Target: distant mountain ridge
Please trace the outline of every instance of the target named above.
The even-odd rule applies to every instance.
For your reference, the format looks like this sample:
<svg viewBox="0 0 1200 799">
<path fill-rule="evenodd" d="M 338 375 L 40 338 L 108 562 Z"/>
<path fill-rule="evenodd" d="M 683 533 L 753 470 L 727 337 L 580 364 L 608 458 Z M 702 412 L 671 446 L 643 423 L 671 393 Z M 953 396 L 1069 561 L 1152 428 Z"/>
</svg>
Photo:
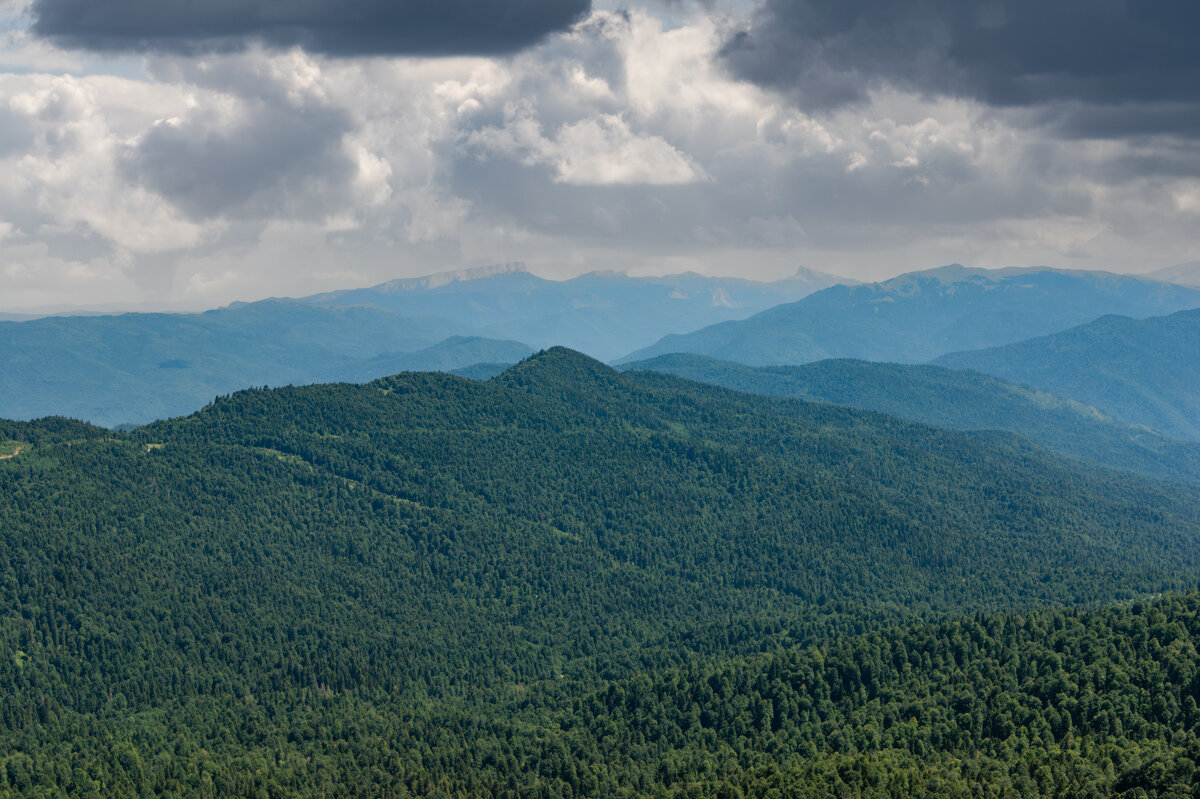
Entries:
<svg viewBox="0 0 1200 799">
<path fill-rule="evenodd" d="M 879 412 L 945 428 L 961 430 L 1003 430 L 1019 434 L 1048 449 L 1089 462 L 1162 478 L 1200 483 L 1200 443 L 1178 440 L 1110 418 L 1091 406 L 973 371 L 929 365 L 912 365 L 846 360 L 827 360 L 799 366 L 753 367 L 693 354 L 672 354 L 621 366 L 626 371 L 645 370 L 672 374 L 683 378 L 755 394 L 794 397 Z"/>
<path fill-rule="evenodd" d="M 300 301 L 325 305 L 372 305 L 404 316 L 430 314 L 452 320 L 475 335 L 520 341 L 534 347 L 565 346 L 608 361 L 669 334 L 692 331 L 717 322 L 743 318 L 783 302 L 790 302 L 835 284 L 852 281 L 801 268 L 788 278 L 768 282 L 686 273 L 656 277 L 635 277 L 619 272 L 592 272 L 562 281 L 538 277 L 519 263 L 509 263 L 416 278 L 398 279 L 367 288 L 321 293 Z"/>
<path fill-rule="evenodd" d="M 1143 319 L 1112 315 L 1057 333 L 1001 347 L 954 353 L 938 358 L 936 364 L 957 368 L 968 368 L 1079 400 L 1127 422 L 1145 426 L 1178 438 L 1200 440 L 1200 309 Z"/>
<path fill-rule="evenodd" d="M 1127 275 L 1041 268 L 971 269 L 956 264 L 936 269 L 910 273 L 880 283 L 831 287 L 794 302 L 772 308 L 744 320 L 721 323 L 688 334 L 667 336 L 653 345 L 618 359 L 624 363 L 676 352 L 689 352 L 752 365 L 797 364 L 832 358 L 853 358 L 875 361 L 921 363 L 952 351 L 1001 345 L 1070 328 L 1111 312 L 1143 318 L 1200 306 L 1200 290 Z"/>
<path fill-rule="evenodd" d="M 485 279 L 507 274 L 522 273 L 529 274 L 523 262 L 508 262 L 498 264 L 448 271 L 415 278 L 403 278 L 391 280 L 373 287 L 372 290 L 384 293 L 394 293 L 404 291 L 433 290 L 454 283 Z"/>
<path fill-rule="evenodd" d="M 795 299 L 838 279 L 801 269 L 794 277 L 769 283 L 688 274 L 636 279 L 619 273 L 593 273 L 563 282 L 534 276 L 521 265 L 510 263 L 418 278 L 393 280 L 372 288 L 330 292 L 306 298 L 241 302 L 203 313 L 139 313 L 45 317 L 26 321 L 0 322 L 0 417 L 27 419 L 58 413 L 103 425 L 136 424 L 195 411 L 216 396 L 252 386 L 339 381 L 361 382 L 408 370 L 454 370 L 480 364 L 517 362 L 538 347 L 569 342 L 592 354 L 614 356 L 672 331 L 695 329 L 716 320 L 741 317 L 778 302 Z"/>
</svg>

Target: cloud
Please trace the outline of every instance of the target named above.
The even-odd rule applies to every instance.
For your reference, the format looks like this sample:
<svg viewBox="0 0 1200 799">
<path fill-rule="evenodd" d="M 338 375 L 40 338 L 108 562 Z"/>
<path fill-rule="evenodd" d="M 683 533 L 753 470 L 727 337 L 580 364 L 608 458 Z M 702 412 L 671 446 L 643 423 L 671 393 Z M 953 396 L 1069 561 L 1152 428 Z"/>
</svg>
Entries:
<svg viewBox="0 0 1200 799">
<path fill-rule="evenodd" d="M 485 259 L 489 253 L 552 265 L 555 251 L 593 259 L 590 264 L 622 266 L 653 261 L 719 271 L 744 262 L 766 272 L 793 257 L 815 267 L 844 268 L 867 277 L 955 259 L 985 264 L 1081 262 L 1112 267 L 1158 257 L 1159 247 L 1179 249 L 1189 189 L 1156 187 L 1153 174 L 1137 171 L 1156 158 L 1163 169 L 1187 159 L 1187 149 L 1158 141 L 1074 142 L 1054 130 L 1039 107 L 999 112 L 979 100 L 879 85 L 865 88 L 858 102 L 806 110 L 778 92 L 732 75 L 721 52 L 727 40 L 727 20 L 718 14 L 697 14 L 673 28 L 647 12 L 634 9 L 621 13 L 598 12 L 571 32 L 515 59 L 502 86 L 462 107 L 457 145 L 437 150 L 453 167 L 450 186 L 470 207 L 462 253 Z M 704 178 L 680 186 L 610 182 L 602 190 L 564 179 L 562 133 L 614 115 L 639 136 L 657 136 L 687 158 Z M 563 91 L 572 81 L 598 87 L 588 95 Z M 1162 234 L 1151 247 L 1145 238 L 1152 229 Z"/>
<path fill-rule="evenodd" d="M 643 8 L 598 11 L 531 48 L 507 57 L 341 58 L 259 45 L 196 56 L 163 51 L 142 57 L 129 76 L 0 75 L 0 292 L 7 303 L 173 300 L 212 304 L 271 295 L 295 295 L 465 266 L 521 259 L 543 274 L 566 276 L 590 269 L 685 270 L 767 277 L 790 273 L 798 263 L 868 278 L 955 260 L 982 265 L 1029 263 L 1121 268 L 1194 260 L 1200 152 L 1181 132 L 1194 105 L 1183 99 L 1132 105 L 1073 99 L 1006 105 L 959 75 L 883 76 L 884 67 L 843 62 L 846 98 L 805 106 L 798 84 L 814 75 L 753 82 L 730 69 L 728 15 L 684 2 L 666 16 Z M 747 29 L 758 37 L 770 6 L 764 5 Z M 42 39 L 48 59 L 60 52 Z"/>
<path fill-rule="evenodd" d="M 171 97 L 153 86 L 114 78 L 31 75 L 0 79 L 0 94 L 14 123 L 8 133 L 23 140 L 10 142 L 5 153 L 0 153 L 0 168 L 7 177 L 0 192 L 0 214 L 23 233 L 36 233 L 44 241 L 99 237 L 125 253 L 154 252 L 195 245 L 205 234 L 204 226 L 186 218 L 153 192 L 126 185 L 117 173 L 115 156 L 131 130 L 147 123 L 154 113 L 174 106 Z"/>
<path fill-rule="evenodd" d="M 765 0 L 745 27 L 727 40 L 721 55 L 736 76 L 790 94 L 803 109 L 824 110 L 867 101 L 871 92 L 883 87 L 922 95 L 968 98 L 998 109 L 1063 104 L 1049 119 L 1086 135 L 1123 135 L 1132 124 L 1150 132 L 1196 132 L 1196 86 L 1200 84 L 1200 48 L 1195 47 L 1195 33 L 1200 27 L 1200 5 L 1188 0 L 1062 0 L 1050 4 L 1039 0 L 916 0 L 899 4 L 886 0 Z M 1121 108 L 1119 115 L 1096 113 L 1096 108 Z"/>
<path fill-rule="evenodd" d="M 184 53 L 237 50 L 259 43 L 275 48 L 301 47 L 310 52 L 334 56 L 504 54 L 527 48 L 554 32 L 564 30 L 588 12 L 590 0 L 305 0 L 296 3 L 273 0 L 104 0 L 34 0 L 34 32 L 62 46 L 101 51 L 150 51 Z"/>
<path fill-rule="evenodd" d="M 682 185 L 705 179 L 705 174 L 689 158 L 660 136 L 634 133 L 621 115 L 605 114 L 562 125 L 552 139 L 543 136 L 540 125 L 527 105 L 510 108 L 504 128 L 489 127 L 470 134 L 468 142 L 488 152 L 516 157 L 526 166 L 547 165 L 553 168 L 556 182 L 582 186 L 628 185 Z"/>
<path fill-rule="evenodd" d="M 803 245 L 833 248 L 866 244 L 877 236 L 891 245 L 923 235 L 930 225 L 970 224 L 979 220 L 1080 208 L 1082 201 L 1073 185 L 1061 189 L 1043 182 L 1018 149 L 1005 147 L 1007 132 L 970 103 L 948 100 L 923 101 L 899 94 L 875 96 L 870 109 L 813 116 L 787 105 L 776 95 L 730 77 L 712 58 L 722 43 L 719 21 L 698 15 L 686 26 L 668 28 L 645 11 L 620 14 L 597 13 L 562 43 L 521 56 L 513 65 L 514 78 L 496 95 L 482 99 L 461 125 L 482 124 L 459 139 L 465 144 L 454 156 L 454 192 L 470 200 L 474 217 L 504 220 L 504 228 L 598 244 L 618 236 L 631 245 L 683 253 L 734 247 L 781 249 Z M 573 105 L 558 96 L 566 74 L 605 86 L 587 103 Z M 588 184 L 610 187 L 602 194 L 582 191 Z"/>
<path fill-rule="evenodd" d="M 193 218 L 206 219 L 236 212 L 241 218 L 264 218 L 285 215 L 295 218 L 322 217 L 333 207 L 349 202 L 348 189 L 368 155 L 349 152 L 343 139 L 356 127 L 349 111 L 330 102 L 323 89 L 320 67 L 298 50 L 270 59 L 254 54 L 232 56 L 213 66 L 204 62 L 172 62 L 151 67 L 190 84 L 196 101 L 183 113 L 158 120 L 120 153 L 119 164 L 123 177 L 166 198 Z"/>
</svg>

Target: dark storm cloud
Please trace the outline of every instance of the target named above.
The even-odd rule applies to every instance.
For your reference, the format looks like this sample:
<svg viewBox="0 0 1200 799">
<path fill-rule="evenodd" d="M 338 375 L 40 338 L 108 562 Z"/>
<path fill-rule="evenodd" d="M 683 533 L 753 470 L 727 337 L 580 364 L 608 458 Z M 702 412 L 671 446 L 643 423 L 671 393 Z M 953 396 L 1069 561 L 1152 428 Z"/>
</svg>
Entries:
<svg viewBox="0 0 1200 799">
<path fill-rule="evenodd" d="M 1129 103 L 1102 105 L 1079 103 L 1044 105 L 1033 108 L 1024 120 L 1016 119 L 1025 126 L 1041 124 L 1051 126 L 1064 138 L 1099 138 L 1136 140 L 1142 137 L 1150 137 L 1163 132 L 1173 132 L 1191 139 L 1200 139 L 1200 92 L 1196 101 L 1190 104 L 1183 102 L 1161 103 Z"/>
<path fill-rule="evenodd" d="M 346 187 L 355 175 L 355 166 L 341 148 L 342 136 L 353 128 L 347 113 L 336 109 L 299 107 L 252 98 L 235 125 L 224 125 L 202 116 L 185 119 L 180 125 L 157 125 L 124 153 L 119 165 L 125 178 L 159 193 L 194 218 L 208 218 L 234 213 L 241 217 L 266 218 L 282 214 L 302 218 L 319 216 L 340 201 L 346 201 Z"/>
<path fill-rule="evenodd" d="M 1112 115 L 1063 115 L 1062 124 L 1078 129 L 1093 120 L 1102 136 L 1123 126 L 1139 126 L 1169 133 L 1181 125 L 1187 133 L 1197 133 L 1194 114 L 1180 112 L 1180 104 L 1194 109 L 1200 84 L 1200 4 L 1192 0 L 916 0 L 900 3 L 889 0 L 765 0 L 746 29 L 729 39 L 721 54 L 736 76 L 794 95 L 803 108 L 828 109 L 864 99 L 871 88 L 887 86 L 923 94 L 972 98 L 995 107 L 1027 107 L 1064 102 L 1078 106 L 1125 106 L 1127 122 L 1118 123 Z"/>
<path fill-rule="evenodd" d="M 254 41 L 277 47 L 303 46 L 307 51 L 337 56 L 384 55 L 484 55 L 510 53 L 530 46 L 549 34 L 569 27 L 591 9 L 588 0 L 106 0 L 35 0 L 35 32 L 64 46 L 103 51 L 125 50 L 191 53 L 206 50 L 234 50 Z"/>
</svg>

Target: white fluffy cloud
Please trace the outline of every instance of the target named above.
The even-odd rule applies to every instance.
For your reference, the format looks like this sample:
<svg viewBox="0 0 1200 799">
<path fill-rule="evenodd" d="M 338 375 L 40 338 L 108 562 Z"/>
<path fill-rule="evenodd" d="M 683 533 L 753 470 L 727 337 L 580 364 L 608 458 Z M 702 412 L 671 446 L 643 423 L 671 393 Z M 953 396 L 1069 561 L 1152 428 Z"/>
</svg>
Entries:
<svg viewBox="0 0 1200 799">
<path fill-rule="evenodd" d="M 128 184 L 119 173 L 119 152 L 159 115 L 178 107 L 178 98 L 154 85 L 105 76 L 78 77 L 42 74 L 0 76 L 0 122 L 8 138 L 0 148 L 0 217 L 7 232 L 0 243 L 5 305 L 61 301 L 86 302 L 124 298 L 138 291 L 134 265 L 139 256 L 197 247 L 214 232 L 212 224 L 190 219 L 156 193 Z"/>
<path fill-rule="evenodd" d="M 604 114 L 564 124 L 556 132 L 553 138 L 546 137 L 528 105 L 508 107 L 504 127 L 489 127 L 470 134 L 468 142 L 488 152 L 516 158 L 526 165 L 547 165 L 553 168 L 555 181 L 582 186 L 627 185 L 677 185 L 691 183 L 704 178 L 703 172 L 695 166 L 690 158 L 659 136 L 634 133 L 623 116 Z"/>
</svg>

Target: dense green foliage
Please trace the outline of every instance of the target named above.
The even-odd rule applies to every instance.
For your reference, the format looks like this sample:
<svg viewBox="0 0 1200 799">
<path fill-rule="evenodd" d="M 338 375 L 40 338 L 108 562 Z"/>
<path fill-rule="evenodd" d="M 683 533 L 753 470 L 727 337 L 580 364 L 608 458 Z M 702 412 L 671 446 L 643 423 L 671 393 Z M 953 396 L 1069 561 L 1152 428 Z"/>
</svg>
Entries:
<svg viewBox="0 0 1200 799">
<path fill-rule="evenodd" d="M 1103 465 L 1130 470 L 1157 477 L 1192 482 L 1200 482 L 1200 444 L 1175 440 L 1110 418 L 1090 406 L 973 371 L 926 365 L 891 364 L 849 360 L 830 360 L 797 366 L 752 367 L 699 355 L 680 353 L 627 364 L 622 369 L 656 371 L 746 392 L 823 401 L 890 414 L 941 427 L 964 430 L 1004 430 L 1018 434 L 1052 450 Z"/>
<path fill-rule="evenodd" d="M 754 789 L 864 770 L 859 735 L 834 717 L 821 735 L 800 731 L 786 754 L 754 719 L 763 708 L 714 682 L 672 710 L 668 697 L 694 675 L 753 673 L 763 654 L 876 630 L 901 621 L 1046 604 L 1093 604 L 1194 585 L 1200 562 L 1200 510 L 1184 487 L 1070 465 L 1011 436 L 959 434 L 833 406 L 746 395 L 654 374 L 620 374 L 573 352 L 552 349 L 486 383 L 413 372 L 370 384 L 241 391 L 189 416 L 120 435 L 60 419 L 0 424 L 0 439 L 28 445 L 0 468 L 0 788 L 19 795 L 406 795 L 597 795 L 653 793 L 659 784 L 709 795 L 723 782 Z M 912 738 L 880 737 L 883 770 L 899 779 L 972 780 L 963 738 L 934 726 Z M 691 704 L 737 723 L 679 728 Z M 813 654 L 774 655 L 800 669 Z M 934 698 L 920 712 L 941 724 Z"/>
<path fill-rule="evenodd" d="M 947 366 L 973 369 L 1085 402 L 1127 422 L 1146 426 L 1180 438 L 1200 440 L 1200 314 L 1200 309 L 1146 319 L 1108 316 L 1060 333 L 1002 347 L 947 355 L 937 362 Z"/>
<path fill-rule="evenodd" d="M 684 351 L 752 365 L 798 364 L 834 358 L 910 363 L 926 362 L 944 353 L 1002 345 L 1071 328 L 1106 314 L 1121 314 L 1140 318 L 1200 307 L 1200 290 L 1110 273 L 1039 269 L 982 270 L 953 265 L 938 269 L 906 274 L 880 283 L 832 287 L 795 302 L 780 305 L 740 321 L 723 322 L 684 335 L 671 335 L 622 359 L 629 362 Z"/>
<path fill-rule="evenodd" d="M 1137 796 L 1191 796 L 1200 782 L 1200 658 L 1195 643 L 1200 635 L 1200 594 L 1191 594 L 1085 613 L 1059 611 L 974 618 L 858 636 L 829 645 L 617 682 L 549 717 L 560 726 L 549 739 L 575 763 L 605 763 L 611 796 L 625 792 L 686 796 Z M 569 780 L 543 767 L 540 776 L 554 788 Z"/>
</svg>

